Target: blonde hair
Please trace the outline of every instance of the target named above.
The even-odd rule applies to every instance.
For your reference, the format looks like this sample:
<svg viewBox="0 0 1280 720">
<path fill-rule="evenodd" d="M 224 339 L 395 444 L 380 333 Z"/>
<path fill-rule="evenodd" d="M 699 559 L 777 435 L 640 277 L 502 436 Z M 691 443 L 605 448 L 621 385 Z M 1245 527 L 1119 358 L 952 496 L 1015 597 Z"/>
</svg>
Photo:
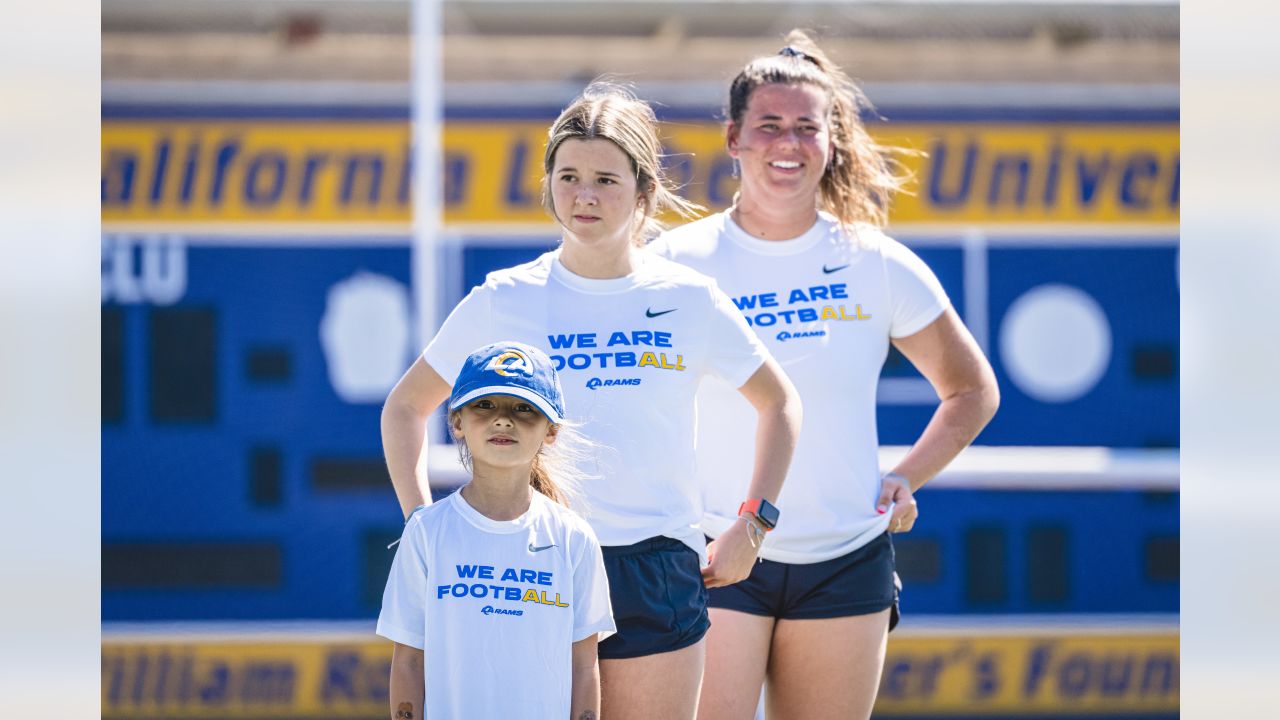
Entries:
<svg viewBox="0 0 1280 720">
<path fill-rule="evenodd" d="M 741 125 L 751 94 L 759 87 L 769 84 L 809 85 L 825 91 L 830 100 L 828 120 L 834 149 L 819 187 L 820 208 L 832 214 L 847 228 L 862 221 L 881 228 L 887 224 L 889 207 L 894 193 L 901 192 L 912 177 L 893 156 L 900 154 L 919 154 L 911 149 L 879 144 L 871 138 L 860 117 L 863 111 L 874 112 L 873 107 L 856 83 L 833 62 L 804 31 L 796 29 L 787 34 L 784 47 L 778 54 L 758 57 L 749 62 L 731 82 L 727 116 L 736 125 Z"/>
<path fill-rule="evenodd" d="M 609 81 L 596 81 L 589 85 L 580 96 L 565 108 L 550 128 L 544 158 L 544 176 L 542 182 L 542 202 L 545 209 L 559 222 L 549 184 L 557 151 L 567 139 L 605 139 L 610 141 L 629 158 L 638 191 L 643 201 L 643 219 L 632 241 L 640 246 L 666 228 L 656 217 L 669 210 L 685 218 L 692 218 L 704 208 L 679 196 L 669 183 L 661 166 L 662 150 L 656 117 L 650 105 L 636 97 L 630 90 Z"/>
<path fill-rule="evenodd" d="M 596 445 L 582 434 L 574 423 L 563 420 L 553 426 L 557 429 L 556 442 L 549 444 L 543 444 L 534 458 L 530 475 L 530 487 L 554 502 L 574 509 L 581 515 L 589 514 L 584 491 L 587 482 L 597 477 L 581 469 L 587 460 L 593 456 Z M 460 462 L 469 473 L 473 472 L 472 457 L 464 437 L 454 429 L 461 409 L 450 412 L 449 417 L 450 432 L 456 443 Z"/>
</svg>

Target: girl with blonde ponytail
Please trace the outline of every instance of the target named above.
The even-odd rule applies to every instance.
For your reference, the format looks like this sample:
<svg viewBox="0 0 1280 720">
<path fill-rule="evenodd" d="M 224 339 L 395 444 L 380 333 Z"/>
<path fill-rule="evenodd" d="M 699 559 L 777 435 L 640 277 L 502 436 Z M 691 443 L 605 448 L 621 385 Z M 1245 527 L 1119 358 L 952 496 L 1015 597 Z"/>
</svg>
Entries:
<svg viewBox="0 0 1280 720">
<path fill-rule="evenodd" d="M 697 464 L 704 502 L 703 531 L 717 539 L 743 517 L 764 532 L 760 562 L 744 582 L 710 590 L 711 620 L 699 718 L 754 718 L 763 683 L 769 720 L 818 717 L 869 718 L 876 695 L 889 631 L 897 621 L 898 591 L 890 533 L 910 531 L 919 513 L 913 494 L 971 442 L 996 411 L 999 396 L 991 367 L 951 306 L 936 277 L 914 253 L 883 233 L 894 198 L 908 179 L 892 158 L 902 151 L 876 143 L 861 121 L 871 106 L 851 79 L 804 32 L 792 31 L 779 52 L 751 60 L 730 84 L 725 146 L 740 167 L 741 186 L 730 209 L 665 233 L 650 248 L 712 277 L 742 307 L 755 333 L 786 369 L 801 394 L 807 418 L 777 506 L 759 503 L 741 481 L 745 469 L 737 438 L 750 426 L 740 399 L 712 385 L 700 391 Z M 881 477 L 877 460 L 876 387 L 890 344 L 900 350 L 931 383 L 942 401 L 918 441 L 892 471 Z"/>
<path fill-rule="evenodd" d="M 416 509 L 408 519 L 388 579 L 376 632 L 394 642 L 389 690 L 392 717 L 596 717 L 600 711 L 600 679 L 597 662 L 597 642 L 615 631 L 601 547 L 588 523 L 567 507 L 573 473 L 554 452 L 573 432 L 565 427 L 564 394 L 551 358 L 536 348 L 512 340 L 481 347 L 466 357 L 448 398 L 449 425 L 472 479 L 442 502 Z"/>
<path fill-rule="evenodd" d="M 598 645 L 602 716 L 611 720 L 694 719 L 704 664 L 708 589 L 746 578 L 760 548 L 755 528 L 747 519 L 735 522 L 709 546 L 698 525 L 702 512 L 694 464 L 695 392 L 704 379 L 719 378 L 743 398 L 755 426 L 736 437 L 740 448 L 756 448 L 740 479 L 755 497 L 775 501 L 794 447 L 801 412 L 796 391 L 730 300 L 711 279 L 645 251 L 644 244 L 661 229 L 657 217 L 668 210 L 686 214 L 695 208 L 676 196 L 662 171 L 658 127 L 651 107 L 617 85 L 594 83 L 550 124 L 544 158 L 543 203 L 561 232 L 561 246 L 526 264 L 492 273 L 463 299 L 391 393 L 383 410 L 383 444 L 397 497 L 406 513 L 430 499 L 424 471 L 426 418 L 449 394 L 447 378 L 457 376 L 460 361 L 476 346 L 506 338 L 546 351 L 563 382 L 565 397 L 584 436 L 595 445 L 574 467 L 593 475 L 570 504 L 590 503 L 585 517 L 600 541 L 618 631 Z M 552 446 L 531 461 L 530 475 L 539 491 L 553 497 L 568 493 L 567 474 L 553 469 L 565 430 Z M 458 712 L 440 717 L 557 717 L 531 710 L 511 713 Z M 478 448 L 468 435 L 467 444 L 475 461 Z"/>
</svg>

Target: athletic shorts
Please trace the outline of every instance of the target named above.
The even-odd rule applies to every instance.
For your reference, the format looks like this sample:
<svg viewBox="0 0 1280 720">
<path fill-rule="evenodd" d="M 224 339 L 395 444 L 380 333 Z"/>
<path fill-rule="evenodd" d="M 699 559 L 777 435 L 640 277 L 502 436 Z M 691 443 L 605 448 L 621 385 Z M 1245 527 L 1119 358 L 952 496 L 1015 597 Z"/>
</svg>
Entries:
<svg viewBox="0 0 1280 720">
<path fill-rule="evenodd" d="M 710 623 L 707 607 L 707 591 L 702 580 L 699 555 L 679 540 L 659 536 L 626 546 L 602 546 L 604 563 L 609 583 L 616 633 L 599 644 L 598 655 L 601 659 L 624 659 L 678 650 L 696 643 L 707 633 Z"/>
<path fill-rule="evenodd" d="M 893 546 L 889 534 L 885 533 L 863 546 L 843 556 L 817 563 L 795 564 L 764 560 L 756 564 L 747 579 L 736 584 L 710 589 L 710 606 L 781 619 L 820 619 L 871 614 L 890 608 L 890 631 L 896 626 L 899 618 L 899 593 L 901 586 L 895 571 Z"/>
</svg>

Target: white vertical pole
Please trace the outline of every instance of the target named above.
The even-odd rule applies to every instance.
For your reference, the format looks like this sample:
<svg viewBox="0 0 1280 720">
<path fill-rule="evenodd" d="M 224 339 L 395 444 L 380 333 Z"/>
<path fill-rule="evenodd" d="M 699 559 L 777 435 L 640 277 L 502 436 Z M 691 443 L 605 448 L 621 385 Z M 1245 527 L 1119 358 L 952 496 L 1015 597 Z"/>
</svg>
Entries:
<svg viewBox="0 0 1280 720">
<path fill-rule="evenodd" d="M 443 104 L 442 0 L 412 0 L 411 36 L 412 50 L 411 134 L 413 145 L 413 167 L 411 273 L 416 313 L 415 347 L 419 350 L 432 338 L 438 326 L 438 310 L 441 298 L 439 272 L 440 244 L 443 228 L 442 148 Z"/>
<path fill-rule="evenodd" d="M 965 233 L 962 240 L 963 256 L 964 298 L 964 321 L 983 353 L 990 357 L 989 277 L 988 272 L 988 242 L 986 236 L 979 227 L 971 227 Z"/>
</svg>

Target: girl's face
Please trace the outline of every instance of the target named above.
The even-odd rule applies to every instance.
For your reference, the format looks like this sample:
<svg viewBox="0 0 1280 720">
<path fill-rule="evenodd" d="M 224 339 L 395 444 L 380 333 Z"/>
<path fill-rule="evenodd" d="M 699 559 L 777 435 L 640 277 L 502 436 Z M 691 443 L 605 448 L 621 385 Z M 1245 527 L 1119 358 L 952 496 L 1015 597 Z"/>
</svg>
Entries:
<svg viewBox="0 0 1280 720">
<path fill-rule="evenodd" d="M 752 92 L 740 122 L 730 122 L 727 134 L 728 155 L 740 161 L 743 197 L 762 205 L 777 202 L 813 207 L 819 190 L 819 186 L 832 152 L 832 146 L 828 121 L 829 98 L 824 90 L 806 84 L 794 85 L 774 83 L 760 86 Z"/>
<path fill-rule="evenodd" d="M 475 467 L 512 468 L 530 465 L 544 443 L 554 443 L 557 430 L 537 408 L 522 398 L 506 395 L 494 395 L 480 398 L 464 406 L 450 419 L 455 436 L 465 439 Z"/>
<path fill-rule="evenodd" d="M 605 249 L 616 250 L 618 245 L 629 245 L 642 220 L 642 202 L 628 156 L 611 141 L 603 139 L 568 139 L 557 148 L 549 181 L 552 188 L 552 199 L 556 217 L 565 229 L 565 241 L 581 244 L 586 249 Z"/>
</svg>

